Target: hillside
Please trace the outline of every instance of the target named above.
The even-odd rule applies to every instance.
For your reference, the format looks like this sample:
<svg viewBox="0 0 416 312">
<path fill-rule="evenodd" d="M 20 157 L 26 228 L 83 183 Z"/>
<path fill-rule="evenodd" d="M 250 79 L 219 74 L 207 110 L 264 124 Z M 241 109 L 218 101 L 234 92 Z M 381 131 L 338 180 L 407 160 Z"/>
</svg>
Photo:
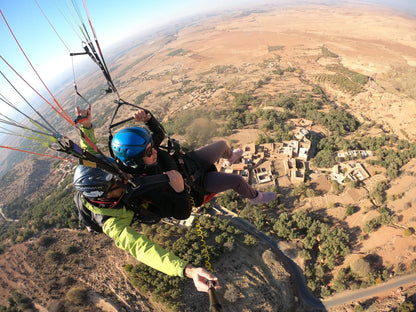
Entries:
<svg viewBox="0 0 416 312">
<path fill-rule="evenodd" d="M 362 160 L 371 176 L 360 185 L 347 184 L 337 190 L 330 181 L 332 166 L 317 166 L 311 160 L 305 189 L 297 188 L 284 173 L 282 164 L 276 162 L 278 188 L 281 195 L 279 207 L 265 207 L 249 210 L 241 201 L 236 211 L 280 243 L 281 247 L 307 275 L 309 288 L 318 296 L 327 298 L 338 291 L 369 286 L 416 269 L 416 220 L 414 216 L 416 176 L 416 161 L 412 154 L 416 137 L 415 121 L 416 87 L 416 56 L 415 18 L 384 8 L 355 4 L 336 7 L 318 5 L 271 7 L 234 12 L 227 15 L 211 17 L 192 24 L 162 31 L 149 40 L 121 54 L 109 66 L 123 99 L 150 109 L 182 142 L 186 139 L 196 145 L 211 139 L 223 138 L 234 146 L 270 139 L 280 142 L 306 121 L 312 131 L 318 134 L 331 152 L 339 151 L 341 146 L 371 145 L 371 138 L 382 138 L 374 150 L 374 156 Z M 84 311 L 160 311 L 167 310 L 151 299 L 149 293 L 140 294 L 127 280 L 125 266 L 136 261 L 113 246 L 112 242 L 104 237 L 66 229 L 49 229 L 24 242 L 10 247 L 0 257 L 2 306 L 13 289 L 30 298 L 40 311 L 47 309 L 59 311 L 59 303 L 76 310 L 63 296 L 72 288 L 84 287 L 89 290 L 89 307 L 83 306 Z M 214 266 L 224 288 L 220 293 L 224 306 L 230 311 L 290 311 L 299 309 L 292 282 L 281 262 L 261 244 L 250 248 L 236 243 L 234 249 L 221 256 Z M 41 190 L 48 190 L 63 178 L 56 171 L 44 170 L 45 164 L 34 161 L 17 167 L 8 175 L 7 186 L 16 189 L 15 193 L 0 191 L 4 203 L 20 195 L 42 196 L 36 192 L 48 177 L 50 184 Z M 105 82 L 98 72 L 79 82 L 79 90 L 88 90 L 87 97 L 93 104 L 93 118 L 100 144 L 104 148 L 109 117 L 114 107 L 113 97 L 99 92 Z M 390 311 L 415 295 L 412 287 L 396 301 L 396 290 L 334 308 L 329 311 L 355 311 L 360 308 L 376 311 Z M 349 254 L 335 254 L 332 263 L 321 252 L 328 234 L 338 232 L 348 238 Z M 205 311 L 208 305 L 206 295 L 196 293 L 191 283 L 187 282 L 182 300 L 186 311 Z M 304 216 L 304 223 L 315 221 L 325 231 L 309 236 L 295 216 Z M 294 224 L 292 231 L 283 238 L 277 221 L 287 214 L 287 224 Z M 72 88 L 67 88 L 59 97 L 69 111 L 73 111 L 71 99 Z M 351 271 L 350 267 L 362 260 L 368 269 L 362 277 Z M 53 236 L 53 243 L 47 247 L 39 247 L 40 236 Z M 384 187 L 380 203 L 374 192 L 380 185 Z M 131 109 L 121 110 L 120 119 L 131 115 Z M 64 258 L 48 259 L 54 252 L 64 254 Z M 69 254 L 67 246 L 76 246 Z M 398 166 L 387 165 L 389 160 Z M 114 269 L 108 270 L 109 262 Z"/>
<path fill-rule="evenodd" d="M 1 178 L 0 187 L 5 191 L 0 194 L 0 201 L 2 204 L 6 204 L 19 197 L 29 197 L 35 193 L 40 192 L 40 188 L 46 181 L 51 172 L 52 162 L 48 159 L 42 159 L 28 158 L 17 165 L 12 169 L 11 169 Z M 54 175 L 52 177 L 56 184 L 57 182 L 58 184 L 59 178 Z M 49 181 L 48 185 L 54 182 L 53 181 Z"/>
<path fill-rule="evenodd" d="M 138 262 L 126 253 L 115 247 L 112 241 L 104 235 L 96 235 L 76 230 L 51 230 L 26 242 L 13 246 L 0 256 L 0 289 L 1 305 L 5 304 L 4 300 L 9 296 L 12 289 L 29 298 L 38 311 L 169 311 L 153 301 L 148 294 L 141 294 L 130 284 L 124 267 L 128 264 L 134 264 Z M 244 311 L 248 307 L 264 311 L 272 311 L 276 306 L 286 311 L 296 310 L 293 306 L 294 300 L 290 278 L 271 252 L 260 245 L 249 249 L 239 246 L 227 254 L 227 259 L 213 265 L 225 288 L 219 292 L 224 309 L 228 311 Z M 184 286 L 183 311 L 206 311 L 209 305 L 208 296 L 195 291 L 191 281 L 187 280 Z M 76 300 L 69 294 L 76 289 L 84 289 L 88 291 L 88 297 L 83 299 L 81 305 L 76 306 Z"/>
</svg>

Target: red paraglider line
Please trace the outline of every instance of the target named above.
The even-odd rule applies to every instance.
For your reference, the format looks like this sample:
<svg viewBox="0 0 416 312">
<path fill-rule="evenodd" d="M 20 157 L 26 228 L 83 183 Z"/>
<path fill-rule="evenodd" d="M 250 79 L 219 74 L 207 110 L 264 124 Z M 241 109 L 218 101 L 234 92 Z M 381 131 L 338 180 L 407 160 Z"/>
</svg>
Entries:
<svg viewBox="0 0 416 312">
<path fill-rule="evenodd" d="M 55 103 L 59 108 L 62 111 L 60 112 L 50 103 L 42 96 L 32 87 L 19 75 L 20 78 L 27 84 L 43 99 L 61 116 L 66 120 L 72 125 L 75 126 L 75 124 L 72 120 L 67 114 L 58 102 L 46 85 L 32 64 L 14 34 L 7 21 L 1 9 L 0 8 L 0 13 L 4 21 L 15 41 L 28 62 L 33 70 L 48 92 L 51 96 Z M 6 63 L 9 67 L 11 67 L 16 74 L 18 73 L 5 61 L 3 57 L 1 57 Z"/>
<path fill-rule="evenodd" d="M 45 156 L 47 157 L 59 159 L 67 161 L 73 161 L 73 160 L 66 158 L 45 154 L 34 152 L 29 151 L 16 148 L 7 146 L 0 145 L 0 149 L 1 148 L 9 149 L 15 151 L 23 152 L 40 156 Z"/>
</svg>

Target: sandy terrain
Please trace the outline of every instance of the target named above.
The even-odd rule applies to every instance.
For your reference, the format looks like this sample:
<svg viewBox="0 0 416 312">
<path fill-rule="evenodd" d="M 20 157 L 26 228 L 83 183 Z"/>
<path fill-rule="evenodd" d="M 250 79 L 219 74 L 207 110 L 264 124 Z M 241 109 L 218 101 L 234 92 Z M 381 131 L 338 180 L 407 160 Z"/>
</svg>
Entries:
<svg viewBox="0 0 416 312">
<path fill-rule="evenodd" d="M 356 4 L 338 7 L 313 5 L 293 7 L 271 8 L 262 12 L 236 13 L 229 17 L 217 17 L 195 23 L 191 26 L 180 29 L 174 34 L 155 36 L 153 40 L 133 49 L 112 63 L 110 67 L 122 98 L 132 102 L 138 96 L 150 90 L 142 105 L 164 117 L 194 107 L 220 108 L 231 103 L 230 91 L 243 93 L 253 89 L 253 84 L 271 74 L 260 65 L 267 59 L 267 64 L 278 64 L 281 68 L 294 67 L 300 69 L 302 76 L 298 73 L 273 79 L 264 87 L 255 90 L 254 96 L 273 95 L 295 91 L 310 90 L 317 74 L 325 72 L 325 66 L 337 61 L 321 57 L 323 45 L 339 56 L 340 61 L 345 67 L 374 78 L 362 93 L 352 96 L 323 84 L 323 88 L 332 100 L 340 104 L 345 103 L 348 110 L 361 121 L 371 120 L 381 125 L 381 129 L 412 141 L 416 140 L 415 86 L 412 79 L 416 62 L 416 18 L 389 10 Z M 402 194 L 401 198 L 388 200 L 389 207 L 400 217 L 395 227 L 383 227 L 355 245 L 351 255 L 346 258 L 345 264 L 358 254 L 377 253 L 383 260 L 384 266 L 407 265 L 416 258 L 416 236 L 403 237 L 403 227 L 416 228 L 416 220 L 414 216 L 416 175 L 416 161 L 412 160 L 404 169 L 405 174 L 391 183 L 388 195 Z M 275 283 L 280 273 L 286 279 L 285 272 L 277 270 L 270 274 L 267 267 L 277 265 L 266 251 L 258 251 L 265 266 L 260 268 L 255 266 L 246 274 L 234 276 L 233 272 L 238 270 L 239 263 L 225 263 L 219 271 L 226 281 L 224 295 L 231 310 L 240 311 L 276 311 L 275 301 L 271 299 L 274 294 L 269 285 Z M 361 227 L 377 213 L 373 210 L 367 211 L 363 207 L 371 206 L 366 189 L 347 189 L 339 195 L 328 195 L 305 200 L 296 209 L 321 210 L 348 227 Z M 31 294 L 27 287 L 19 286 L 25 274 L 33 274 L 34 267 L 20 267 L 15 259 L 25 254 L 27 250 L 16 248 L 0 259 L 2 270 L 1 280 L 3 284 L 11 283 Z M 190 86 L 205 85 L 209 82 L 224 87 L 211 92 L 202 91 L 179 96 L 177 91 L 185 80 L 191 80 Z M 241 130 L 227 139 L 234 144 L 241 144 L 255 140 L 259 131 Z M 111 106 L 114 98 L 102 97 L 94 104 L 93 112 L 98 120 L 106 107 Z M 102 81 L 98 74 L 78 84 L 80 90 Z M 317 189 L 327 192 L 330 187 L 323 176 L 316 176 Z M 160 307 L 153 305 L 136 294 L 138 300 L 145 300 L 141 311 L 163 311 Z M 344 209 L 349 203 L 361 206 L 359 211 L 347 217 Z M 238 259 L 247 271 L 251 261 L 258 261 L 249 258 L 253 256 L 248 253 Z M 369 188 L 386 177 L 382 173 L 373 176 L 365 185 Z M 264 301 L 255 301 L 256 293 L 251 290 L 255 287 L 259 293 L 266 293 Z M 221 74 L 214 70 L 215 66 L 226 66 L 229 70 Z M 97 136 L 105 135 L 105 127 L 97 130 Z M 331 203 L 340 203 L 338 207 L 328 208 Z M 93 288 L 99 287 L 89 280 L 88 284 Z M 102 283 L 96 276 L 92 276 L 93 281 Z M 283 47 L 271 52 L 269 47 Z M 124 263 L 120 263 L 116 270 L 121 270 Z M 72 90 L 61 96 L 64 100 Z M 111 291 L 113 298 L 119 291 Z M 369 168 L 369 172 L 376 172 L 375 168 Z"/>
</svg>

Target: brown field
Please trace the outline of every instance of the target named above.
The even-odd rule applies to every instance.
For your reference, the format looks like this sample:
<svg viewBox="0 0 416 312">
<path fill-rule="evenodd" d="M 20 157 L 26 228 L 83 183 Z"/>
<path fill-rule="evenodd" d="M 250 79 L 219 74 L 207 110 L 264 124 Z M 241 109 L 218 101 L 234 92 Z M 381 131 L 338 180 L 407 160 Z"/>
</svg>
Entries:
<svg viewBox="0 0 416 312">
<path fill-rule="evenodd" d="M 373 121 L 381 127 L 369 129 L 364 135 L 378 135 L 383 132 L 395 134 L 412 142 L 416 141 L 416 74 L 416 18 L 387 9 L 356 4 L 338 6 L 288 6 L 247 14 L 235 13 L 230 16 L 212 17 L 182 28 L 173 34 L 160 33 L 151 40 L 127 52 L 109 65 L 123 100 L 132 102 L 141 94 L 149 92 L 142 105 L 163 119 L 191 108 L 219 109 L 230 104 L 232 100 L 231 92 L 247 92 L 258 81 L 272 75 L 269 67 L 277 64 L 281 68 L 294 67 L 300 70 L 288 75 L 274 78 L 253 93 L 258 97 L 310 90 L 317 74 L 325 72 L 325 66 L 338 62 L 350 69 L 373 78 L 362 93 L 352 96 L 327 85 L 321 85 L 332 101 L 344 105 L 359 121 Z M 416 259 L 416 236 L 403 236 L 404 227 L 416 229 L 414 212 L 416 205 L 416 159 L 403 167 L 403 174 L 390 183 L 388 207 L 399 217 L 396 226 L 383 226 L 355 245 L 343 265 L 348 264 L 356 255 L 375 254 L 381 256 L 384 267 L 395 267 L 400 264 L 408 269 L 411 262 Z M 270 255 L 259 247 L 260 256 L 252 260 L 248 250 L 239 250 L 243 265 L 240 271 L 234 257 L 223 265 L 218 264 L 218 274 L 224 286 L 224 305 L 232 311 L 275 311 L 274 301 L 256 297 L 250 287 L 260 292 L 273 283 L 278 287 L 285 287 L 286 279 L 279 285 L 279 277 L 287 277 L 280 267 L 268 274 L 267 266 L 278 266 Z M 324 175 L 311 174 L 312 180 L 325 195 L 303 200 L 293 209 L 307 209 L 312 212 L 322 211 L 348 228 L 361 227 L 378 212 L 369 208 L 368 192 L 378 181 L 386 179 L 382 169 L 369 167 L 372 176 L 363 188 L 346 190 L 339 195 L 329 194 L 330 186 Z M 8 280 L 12 280 L 14 287 L 31 296 L 37 295 L 39 305 L 47 306 L 47 290 L 29 288 L 23 284 L 37 267 L 21 268 L 13 257 L 25 257 L 29 245 L 21 244 L 0 256 L 0 266 L 3 272 L 0 276 L 0 291 L 2 295 L 8 293 Z M 255 141 L 260 130 L 245 129 L 237 131 L 225 139 L 235 146 Z M 179 95 L 177 91 L 185 80 L 190 80 L 188 87 L 210 84 L 223 87 L 210 92 L 205 90 Z M 112 105 L 113 98 L 106 96 L 95 102 L 93 108 L 94 118 L 99 119 L 105 107 Z M 79 89 L 97 86 L 97 81 L 102 82 L 98 73 L 79 83 Z M 382 299 L 395 295 L 394 291 L 382 295 L 373 305 L 374 311 L 389 311 Z M 136 296 L 136 300 L 145 300 L 140 311 L 165 311 L 160 305 L 153 306 L 151 301 Z M 347 217 L 343 208 L 349 204 L 359 205 L 359 211 Z M 115 286 L 132 291 L 122 279 L 108 285 Z M 322 46 L 337 55 L 336 59 L 322 56 Z M 120 288 L 108 290 L 112 300 L 116 301 Z M 354 304 L 338 308 L 330 311 L 353 311 Z M 87 283 L 95 292 L 103 291 L 102 286 Z M 97 130 L 97 137 L 106 135 L 106 126 Z M 65 101 L 73 90 L 69 90 L 60 97 Z M 227 68 L 223 73 L 215 70 L 216 66 Z M 192 298 L 186 297 L 186 304 L 192 307 Z M 118 269 L 127 263 L 118 259 Z M 284 304 L 296 310 L 294 302 Z M 327 208 L 333 203 L 341 204 L 334 208 Z M 397 199 L 392 199 L 396 194 L 403 194 Z M 192 284 L 186 290 L 192 294 Z M 126 297 L 118 300 L 126 304 Z M 250 260 L 256 265 L 250 269 Z M 110 255 L 106 255 L 103 260 L 109 260 Z M 108 307 L 101 311 L 113 311 Z M 295 300 L 292 293 L 289 300 Z"/>
</svg>

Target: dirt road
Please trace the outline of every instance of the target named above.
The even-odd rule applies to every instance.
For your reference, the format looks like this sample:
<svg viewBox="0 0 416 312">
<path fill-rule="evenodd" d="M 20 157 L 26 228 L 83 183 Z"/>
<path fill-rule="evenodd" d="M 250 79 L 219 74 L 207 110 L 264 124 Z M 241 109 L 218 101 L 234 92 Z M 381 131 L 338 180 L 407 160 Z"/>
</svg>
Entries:
<svg viewBox="0 0 416 312">
<path fill-rule="evenodd" d="M 416 284 L 416 273 L 409 275 L 403 276 L 392 279 L 380 285 L 374 286 L 364 289 L 353 291 L 345 291 L 323 301 L 325 308 L 330 308 L 338 306 L 347 303 L 368 298 L 377 296 L 382 293 L 388 291 L 410 284 Z"/>
</svg>

